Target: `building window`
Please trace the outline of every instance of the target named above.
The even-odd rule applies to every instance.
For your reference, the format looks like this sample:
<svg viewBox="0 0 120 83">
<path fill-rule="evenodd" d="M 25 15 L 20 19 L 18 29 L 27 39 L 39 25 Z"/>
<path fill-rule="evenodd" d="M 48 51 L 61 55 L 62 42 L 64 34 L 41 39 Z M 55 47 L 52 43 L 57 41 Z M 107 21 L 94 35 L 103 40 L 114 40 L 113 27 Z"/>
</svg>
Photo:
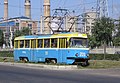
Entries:
<svg viewBox="0 0 120 83">
<path fill-rule="evenodd" d="M 28 24 L 28 27 L 32 27 L 32 24 Z"/>
<path fill-rule="evenodd" d="M 16 23 L 16 26 L 19 26 L 19 23 Z"/>
</svg>

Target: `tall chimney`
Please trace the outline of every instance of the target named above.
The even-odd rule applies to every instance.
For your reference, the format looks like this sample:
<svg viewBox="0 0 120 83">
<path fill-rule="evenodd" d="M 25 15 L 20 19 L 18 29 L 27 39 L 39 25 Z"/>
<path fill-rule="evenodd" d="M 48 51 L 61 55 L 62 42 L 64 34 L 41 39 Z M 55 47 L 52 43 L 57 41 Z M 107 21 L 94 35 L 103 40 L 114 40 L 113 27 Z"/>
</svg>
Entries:
<svg viewBox="0 0 120 83">
<path fill-rule="evenodd" d="M 44 6 L 43 4 L 44 8 L 44 18 L 45 16 L 44 25 L 44 34 L 50 34 L 51 30 L 50 32 L 50 26 L 49 28 L 48 24 L 50 21 L 50 0 L 44 0 Z"/>
<path fill-rule="evenodd" d="M 31 4 L 30 0 L 25 0 L 25 6 L 24 4 L 25 8 L 25 16 L 31 18 Z"/>
<path fill-rule="evenodd" d="M 8 0 L 4 0 L 4 20 L 8 19 Z"/>
</svg>

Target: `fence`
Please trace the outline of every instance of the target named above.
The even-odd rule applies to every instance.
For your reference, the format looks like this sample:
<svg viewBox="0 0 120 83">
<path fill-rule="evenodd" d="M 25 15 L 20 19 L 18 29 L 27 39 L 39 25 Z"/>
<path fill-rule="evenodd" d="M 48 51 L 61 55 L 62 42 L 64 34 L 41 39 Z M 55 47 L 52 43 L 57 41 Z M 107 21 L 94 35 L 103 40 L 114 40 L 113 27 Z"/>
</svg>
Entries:
<svg viewBox="0 0 120 83">
<path fill-rule="evenodd" d="M 113 54 L 117 51 L 120 51 L 120 46 L 116 47 L 114 46 L 110 46 L 112 47 L 107 47 L 106 49 L 106 53 L 109 54 Z M 104 52 L 104 48 L 102 47 L 98 48 L 92 49 L 90 51 L 91 54 L 103 54 Z"/>
</svg>

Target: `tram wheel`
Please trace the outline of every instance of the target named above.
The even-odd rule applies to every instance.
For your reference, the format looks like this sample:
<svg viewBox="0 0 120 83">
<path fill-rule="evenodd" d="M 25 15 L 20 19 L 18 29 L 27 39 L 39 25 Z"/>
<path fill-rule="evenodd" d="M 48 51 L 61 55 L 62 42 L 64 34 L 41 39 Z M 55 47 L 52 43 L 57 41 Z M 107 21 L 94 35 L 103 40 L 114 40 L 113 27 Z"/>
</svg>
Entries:
<svg viewBox="0 0 120 83">
<path fill-rule="evenodd" d="M 26 57 L 20 57 L 20 61 L 25 63 L 28 62 L 28 58 Z"/>
<path fill-rule="evenodd" d="M 58 61 L 54 58 L 46 58 L 45 60 L 45 64 L 46 63 L 56 64 L 57 62 Z"/>
<path fill-rule="evenodd" d="M 28 59 L 26 58 L 23 59 L 24 62 L 28 62 Z"/>
<path fill-rule="evenodd" d="M 89 63 L 87 59 L 86 61 L 81 64 L 81 66 L 85 66 L 84 67 L 89 65 Z"/>
<path fill-rule="evenodd" d="M 56 60 L 51 60 L 51 63 L 56 64 Z"/>
</svg>

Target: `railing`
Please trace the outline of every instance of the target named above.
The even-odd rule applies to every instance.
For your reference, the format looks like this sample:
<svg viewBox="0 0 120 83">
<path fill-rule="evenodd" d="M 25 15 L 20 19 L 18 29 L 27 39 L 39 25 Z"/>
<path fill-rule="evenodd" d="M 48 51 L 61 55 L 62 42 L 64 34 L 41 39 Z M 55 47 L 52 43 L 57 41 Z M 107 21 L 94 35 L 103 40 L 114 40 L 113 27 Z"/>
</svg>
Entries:
<svg viewBox="0 0 120 83">
<path fill-rule="evenodd" d="M 0 47 L 0 51 L 13 51 L 13 48 L 3 48 L 5 49 L 1 48 Z"/>
<path fill-rule="evenodd" d="M 109 54 L 113 54 L 117 51 L 120 51 L 120 46 L 113 46 L 115 47 L 111 46 L 110 48 L 110 46 L 106 48 L 106 53 Z M 97 54 L 103 54 L 104 52 L 104 48 L 102 47 L 98 47 L 100 48 L 90 49 L 90 53 Z M 3 48 L 5 49 L 1 48 L 0 47 L 0 51 L 13 51 L 13 48 Z"/>
<path fill-rule="evenodd" d="M 109 54 L 113 54 L 117 51 L 120 51 L 120 46 L 107 46 L 106 49 L 106 53 Z M 91 48 L 90 53 L 97 54 L 103 54 L 104 52 L 104 48 L 103 47 L 99 47 L 99 48 L 92 49 Z"/>
</svg>

